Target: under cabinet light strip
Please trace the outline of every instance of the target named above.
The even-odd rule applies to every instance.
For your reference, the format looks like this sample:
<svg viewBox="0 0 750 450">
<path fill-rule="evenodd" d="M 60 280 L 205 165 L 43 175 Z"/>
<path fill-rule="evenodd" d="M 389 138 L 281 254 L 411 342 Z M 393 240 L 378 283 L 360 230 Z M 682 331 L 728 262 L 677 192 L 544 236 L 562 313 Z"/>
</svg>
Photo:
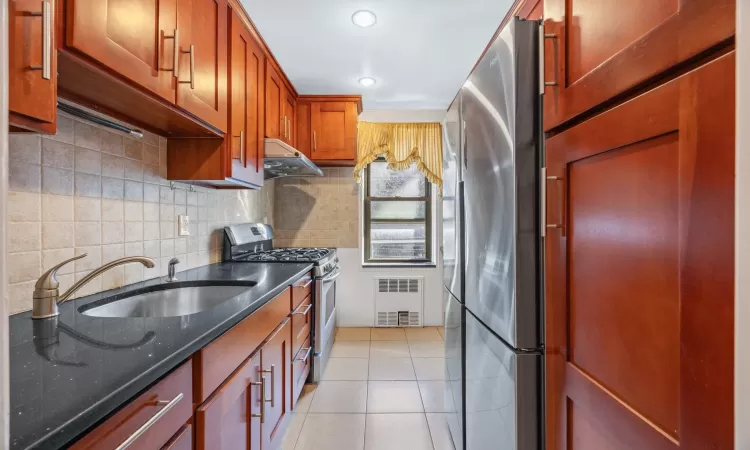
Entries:
<svg viewBox="0 0 750 450">
<path fill-rule="evenodd" d="M 80 118 L 130 135 L 134 137 L 141 138 L 144 136 L 142 131 L 137 129 L 132 129 L 120 124 L 82 109 L 78 108 L 67 103 L 59 102 L 57 104 L 59 110 Z"/>
</svg>

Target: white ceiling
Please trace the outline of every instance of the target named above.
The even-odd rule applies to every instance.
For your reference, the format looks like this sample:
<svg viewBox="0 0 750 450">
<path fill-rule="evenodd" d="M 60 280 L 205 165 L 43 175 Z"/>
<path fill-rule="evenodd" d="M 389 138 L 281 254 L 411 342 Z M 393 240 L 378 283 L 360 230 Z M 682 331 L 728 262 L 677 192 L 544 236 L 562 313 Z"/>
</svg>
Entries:
<svg viewBox="0 0 750 450">
<path fill-rule="evenodd" d="M 300 94 L 363 94 L 364 109 L 446 109 L 456 94 L 512 4 L 512 0 L 241 0 L 244 6 L 287 75 Z M 378 23 L 370 28 L 359 28 L 352 23 L 351 14 L 360 9 L 369 9 L 377 15 Z M 358 79 L 365 76 L 374 77 L 378 84 L 366 89 L 358 84 Z"/>
</svg>

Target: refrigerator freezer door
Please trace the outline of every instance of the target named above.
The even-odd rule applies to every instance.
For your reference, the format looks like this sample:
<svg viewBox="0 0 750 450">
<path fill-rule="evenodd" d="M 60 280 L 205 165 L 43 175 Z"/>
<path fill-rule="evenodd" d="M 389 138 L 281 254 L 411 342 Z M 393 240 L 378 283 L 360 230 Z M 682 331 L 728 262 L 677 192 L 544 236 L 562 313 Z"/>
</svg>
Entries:
<svg viewBox="0 0 750 450">
<path fill-rule="evenodd" d="M 465 325 L 466 329 L 466 377 L 465 408 L 466 450 L 539 450 L 541 443 L 541 409 L 540 404 L 542 355 L 538 354 L 529 354 L 517 353 L 508 347 L 471 314 L 467 312 Z"/>
<path fill-rule="evenodd" d="M 444 295 L 446 307 L 445 324 L 445 394 L 444 405 L 451 405 L 446 416 L 453 443 L 456 450 L 463 450 L 463 419 L 463 343 L 465 307 L 444 288 Z"/>
<path fill-rule="evenodd" d="M 462 116 L 465 123 L 465 166 L 463 171 L 465 260 L 464 301 L 467 308 L 504 340 L 516 348 L 535 349 L 540 347 L 539 301 L 540 279 L 539 252 L 540 245 L 539 222 L 539 108 L 537 74 L 538 23 L 515 20 L 506 25 L 462 88 Z"/>
<path fill-rule="evenodd" d="M 443 151 L 443 235 L 442 252 L 444 284 L 455 297 L 462 301 L 460 254 L 459 240 L 461 235 L 461 221 L 459 187 L 461 176 L 461 132 L 460 101 L 460 93 L 447 112 L 443 125 L 444 140 Z"/>
</svg>

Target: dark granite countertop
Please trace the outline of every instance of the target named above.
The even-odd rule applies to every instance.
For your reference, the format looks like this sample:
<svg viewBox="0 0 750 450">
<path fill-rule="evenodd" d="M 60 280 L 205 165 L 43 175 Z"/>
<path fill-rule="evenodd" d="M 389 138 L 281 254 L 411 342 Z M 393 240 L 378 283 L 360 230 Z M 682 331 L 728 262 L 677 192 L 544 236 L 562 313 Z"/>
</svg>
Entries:
<svg viewBox="0 0 750 450">
<path fill-rule="evenodd" d="M 11 449 L 61 449 L 184 361 L 192 354 L 212 341 L 269 301 L 312 268 L 310 263 L 219 263 L 178 273 L 179 281 L 230 280 L 252 280 L 259 283 L 242 294 L 211 309 L 190 316 L 161 318 L 102 318 L 86 316 L 78 312 L 79 307 L 103 298 L 151 285 L 164 283 L 163 279 L 155 279 L 64 303 L 61 307 L 56 336 L 43 340 L 38 335 L 35 342 L 30 312 L 10 316 L 10 377 L 11 407 L 10 430 Z"/>
</svg>

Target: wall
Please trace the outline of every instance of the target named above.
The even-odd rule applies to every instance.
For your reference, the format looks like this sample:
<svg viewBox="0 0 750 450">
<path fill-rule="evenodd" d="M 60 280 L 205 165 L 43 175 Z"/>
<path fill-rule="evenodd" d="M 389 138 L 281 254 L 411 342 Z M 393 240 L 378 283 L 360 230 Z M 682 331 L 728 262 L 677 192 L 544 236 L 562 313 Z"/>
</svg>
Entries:
<svg viewBox="0 0 750 450">
<path fill-rule="evenodd" d="M 260 191 L 240 190 L 218 190 L 196 187 L 189 193 L 189 185 L 179 184 L 173 190 L 166 179 L 166 139 L 149 133 L 140 141 L 58 112 L 58 133 L 54 136 L 14 134 L 10 138 L 10 191 L 8 195 L 8 259 L 13 262 L 8 267 L 10 313 L 30 310 L 35 280 L 50 267 L 75 255 L 87 253 L 87 257 L 65 266 L 58 272 L 61 292 L 92 270 L 107 262 L 124 256 L 145 255 L 158 261 L 154 268 L 148 270 L 139 264 L 130 264 L 107 271 L 81 290 L 79 295 L 86 295 L 166 274 L 168 262 L 175 255 L 181 262 L 177 267 L 181 270 L 220 261 L 224 226 L 231 223 L 272 220 L 273 200 L 273 181 Z M 190 237 L 177 237 L 176 223 L 178 214 L 188 214 L 190 221 Z"/>
<path fill-rule="evenodd" d="M 338 325 L 344 327 L 373 326 L 375 301 L 374 276 L 424 276 L 425 299 L 422 322 L 426 325 L 443 325 L 442 281 L 441 268 L 364 268 L 361 264 L 361 250 L 360 187 L 352 177 L 352 169 L 343 169 L 324 169 L 326 176 L 322 178 L 293 178 L 277 180 L 274 212 L 277 237 L 276 246 L 337 246 L 342 274 L 337 285 Z M 441 122 L 446 112 L 433 110 L 413 111 L 392 110 L 364 111 L 359 117 L 359 121 L 382 122 Z M 438 200 L 438 209 L 436 233 L 440 236 L 441 215 Z"/>
<path fill-rule="evenodd" d="M 275 197 L 278 201 L 274 210 L 275 236 L 275 247 L 327 247 L 352 248 L 357 246 L 358 238 L 358 187 L 352 176 L 353 168 L 325 168 L 323 177 L 280 178 L 276 180 Z"/>
<path fill-rule="evenodd" d="M 735 248 L 735 391 L 735 407 L 734 428 L 736 449 L 750 449 L 750 429 L 747 425 L 750 421 L 750 364 L 750 327 L 744 325 L 750 323 L 750 238 L 746 231 L 750 225 L 750 147 L 750 129 L 747 125 L 750 121 L 750 3 L 744 0 L 737 0 L 737 35 L 736 40 L 737 56 L 736 131 L 736 149 Z"/>
</svg>

